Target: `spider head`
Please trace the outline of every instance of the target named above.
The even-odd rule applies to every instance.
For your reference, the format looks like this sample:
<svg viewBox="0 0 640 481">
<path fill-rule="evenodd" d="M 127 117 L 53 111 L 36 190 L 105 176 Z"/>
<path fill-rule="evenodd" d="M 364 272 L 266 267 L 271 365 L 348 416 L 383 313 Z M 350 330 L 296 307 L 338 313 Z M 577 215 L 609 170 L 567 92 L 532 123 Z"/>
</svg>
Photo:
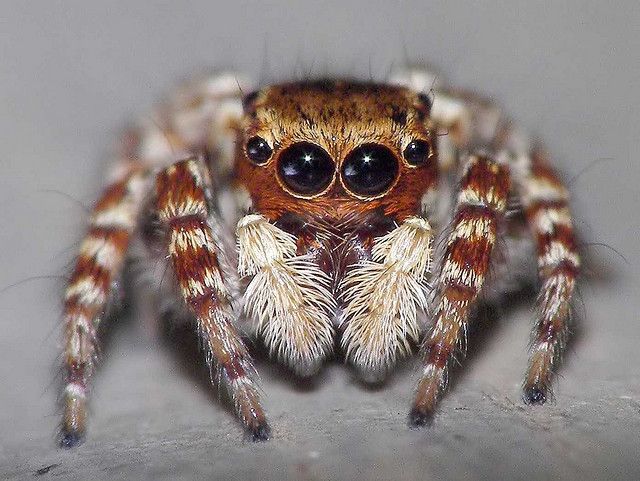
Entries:
<svg viewBox="0 0 640 481">
<path fill-rule="evenodd" d="M 236 157 L 236 180 L 249 192 L 255 210 L 274 220 L 288 212 L 338 219 L 378 209 L 399 218 L 416 214 L 422 194 L 437 180 L 435 140 L 429 116 L 430 102 L 426 97 L 405 88 L 347 81 L 317 81 L 272 86 L 247 96 L 244 102 L 244 112 Z"/>
</svg>

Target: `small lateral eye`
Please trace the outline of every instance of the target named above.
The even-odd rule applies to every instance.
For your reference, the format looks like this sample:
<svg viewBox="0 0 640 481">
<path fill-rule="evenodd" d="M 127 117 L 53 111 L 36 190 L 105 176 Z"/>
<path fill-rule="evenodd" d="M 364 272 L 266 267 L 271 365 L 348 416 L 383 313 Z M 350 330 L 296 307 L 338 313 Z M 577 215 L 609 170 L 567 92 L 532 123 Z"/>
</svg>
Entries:
<svg viewBox="0 0 640 481">
<path fill-rule="evenodd" d="M 254 136 L 249 139 L 246 144 L 246 153 L 248 158 L 257 164 L 263 164 L 268 161 L 272 154 L 272 148 L 268 144 L 266 140 L 258 136 Z"/>
<path fill-rule="evenodd" d="M 411 165 L 417 166 L 424 163 L 428 159 L 430 151 L 430 146 L 428 142 L 421 140 L 414 140 L 408 144 L 403 153 L 405 160 Z"/>
<path fill-rule="evenodd" d="M 432 100 L 427 94 L 423 93 L 419 93 L 418 96 L 419 99 L 427 109 L 429 111 L 431 110 L 432 104 Z"/>
</svg>

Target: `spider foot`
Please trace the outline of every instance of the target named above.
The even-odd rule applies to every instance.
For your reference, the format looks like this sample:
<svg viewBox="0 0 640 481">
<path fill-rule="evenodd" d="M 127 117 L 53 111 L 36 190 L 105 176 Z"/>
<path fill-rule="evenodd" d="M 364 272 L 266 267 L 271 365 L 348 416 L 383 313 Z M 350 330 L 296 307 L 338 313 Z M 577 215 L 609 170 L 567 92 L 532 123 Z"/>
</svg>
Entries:
<svg viewBox="0 0 640 481">
<path fill-rule="evenodd" d="M 263 422 L 254 427 L 250 428 L 250 437 L 251 441 L 255 442 L 259 442 L 268 441 L 271 436 L 271 429 L 269 425 L 265 422 Z"/>
<path fill-rule="evenodd" d="M 83 443 L 84 439 L 84 434 L 78 431 L 68 431 L 64 430 L 60 433 L 59 440 L 59 447 L 66 449 L 71 449 L 76 447 Z"/>
<path fill-rule="evenodd" d="M 431 410 L 415 407 L 409 412 L 408 423 L 410 428 L 414 428 L 429 427 L 433 424 L 434 412 Z"/>
<path fill-rule="evenodd" d="M 533 386 L 525 387 L 523 395 L 523 400 L 525 404 L 536 405 L 541 405 L 545 403 L 547 399 L 547 390 L 541 386 Z"/>
</svg>

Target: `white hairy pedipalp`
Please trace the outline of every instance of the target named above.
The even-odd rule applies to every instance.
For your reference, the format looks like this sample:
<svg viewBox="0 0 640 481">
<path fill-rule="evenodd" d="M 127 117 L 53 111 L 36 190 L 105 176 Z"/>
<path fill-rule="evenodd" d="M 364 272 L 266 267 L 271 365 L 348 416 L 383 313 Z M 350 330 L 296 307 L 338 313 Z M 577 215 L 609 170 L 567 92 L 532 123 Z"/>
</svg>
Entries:
<svg viewBox="0 0 640 481">
<path fill-rule="evenodd" d="M 425 219 L 413 216 L 388 234 L 376 239 L 372 253 L 373 260 L 361 262 L 348 272 L 341 285 L 345 305 L 343 320 L 344 329 L 341 344 L 348 359 L 370 380 L 378 380 L 395 363 L 397 356 L 410 353 L 410 340 L 417 341 L 421 330 L 418 320 L 418 311 L 427 309 L 426 275 L 431 271 L 433 237 L 430 225 Z"/>
<path fill-rule="evenodd" d="M 334 331 L 331 318 L 337 306 L 330 290 L 330 278 L 317 266 L 303 256 L 297 256 L 295 238 L 271 223 L 261 215 L 250 214 L 240 220 L 236 228 L 238 251 L 238 270 L 241 276 L 253 276 L 244 294 L 244 310 L 246 315 L 256 323 L 256 331 L 262 336 L 271 353 L 285 362 L 300 375 L 310 375 L 316 371 L 325 357 L 333 350 Z"/>
</svg>

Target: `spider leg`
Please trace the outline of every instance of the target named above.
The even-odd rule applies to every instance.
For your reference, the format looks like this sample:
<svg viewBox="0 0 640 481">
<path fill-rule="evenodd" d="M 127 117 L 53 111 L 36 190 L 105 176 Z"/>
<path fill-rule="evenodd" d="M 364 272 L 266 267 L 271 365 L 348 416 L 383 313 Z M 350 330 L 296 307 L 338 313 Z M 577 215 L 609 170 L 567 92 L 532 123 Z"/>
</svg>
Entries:
<svg viewBox="0 0 640 481">
<path fill-rule="evenodd" d="M 61 447 L 73 447 L 81 442 L 86 428 L 88 382 L 93 371 L 98 347 L 96 334 L 98 325 L 106 310 L 121 272 L 129 243 L 134 230 L 147 186 L 146 178 L 148 174 L 139 162 L 121 162 L 116 171 L 115 179 L 105 190 L 93 210 L 88 232 L 81 245 L 77 261 L 65 292 L 63 313 L 64 327 L 64 368 L 63 415 L 60 439 Z"/>
<path fill-rule="evenodd" d="M 429 97 L 432 103 L 429 116 L 437 127 L 438 143 L 438 159 L 441 172 L 455 171 L 462 156 L 461 153 L 474 151 L 478 147 L 489 146 L 493 145 L 495 139 L 507 121 L 503 116 L 502 109 L 492 101 L 473 92 L 449 88 L 438 73 L 422 66 L 415 66 L 397 72 L 391 77 L 390 82 L 408 87 Z"/>
<path fill-rule="evenodd" d="M 548 396 L 554 367 L 560 357 L 566 341 L 571 301 L 580 265 L 571 215 L 568 207 L 569 197 L 568 191 L 552 169 L 541 150 L 532 149 L 528 137 L 518 130 L 509 119 L 503 117 L 500 108 L 491 102 L 470 93 L 439 87 L 436 75 L 421 67 L 397 74 L 393 80 L 416 90 L 434 94 L 431 116 L 440 129 L 448 134 L 439 138 L 439 153 L 442 170 L 446 170 L 456 164 L 457 153 L 483 144 L 497 151 L 503 151 L 510 160 L 515 189 L 523 205 L 526 221 L 537 248 L 538 272 L 541 286 L 537 302 L 536 324 L 532 336 L 530 360 L 524 383 L 524 402 L 536 404 L 544 403 Z"/>
<path fill-rule="evenodd" d="M 537 301 L 536 322 L 532 335 L 529 364 L 524 383 L 524 402 L 534 404 L 541 404 L 545 402 L 549 394 L 554 365 L 560 356 L 565 344 L 568 331 L 568 322 L 570 315 L 570 304 L 580 265 L 571 215 L 568 206 L 569 192 L 550 167 L 544 153 L 535 149 L 531 155 L 521 156 L 518 173 L 514 177 L 522 202 L 528 224 L 537 248 L 538 274 L 541 285 Z"/>
<path fill-rule="evenodd" d="M 216 365 L 219 369 L 221 381 L 229 390 L 238 416 L 255 440 L 267 440 L 271 432 L 260 403 L 252 360 L 238 332 L 232 323 L 233 315 L 230 290 L 222 267 L 225 261 L 222 242 L 213 227 L 215 220 L 210 209 L 210 181 L 206 170 L 199 160 L 192 158 L 174 164 L 160 172 L 156 181 L 155 204 L 160 220 L 167 229 L 166 246 L 180 294 L 189 311 L 193 314 L 205 349 L 208 363 Z"/>
<path fill-rule="evenodd" d="M 439 395 L 447 385 L 447 367 L 455 350 L 466 334 L 471 311 L 484 284 L 491 258 L 492 251 L 497 239 L 499 225 L 503 217 L 510 188 L 510 175 L 506 165 L 485 154 L 470 155 L 466 161 L 460 184 L 451 232 L 446 241 L 436 288 L 437 306 L 433 316 L 434 326 L 423 342 L 423 367 L 410 416 L 410 423 L 415 426 L 427 424 L 431 420 Z"/>
<path fill-rule="evenodd" d="M 88 383 L 94 368 L 98 349 L 96 332 L 100 321 L 107 309 L 124 266 L 124 262 L 144 203 L 150 170 L 164 168 L 178 156 L 190 152 L 204 150 L 215 156 L 217 172 L 229 171 L 234 143 L 233 127 L 241 111 L 240 86 L 249 87 L 249 81 L 233 73 L 223 73 L 195 81 L 183 87 L 175 96 L 150 118 L 126 132 L 121 143 L 120 161 L 114 166 L 109 184 L 94 208 L 88 232 L 81 245 L 77 261 L 66 290 L 63 311 L 64 327 L 64 364 L 63 417 L 59 443 L 64 447 L 73 447 L 82 441 L 86 428 Z"/>
</svg>

